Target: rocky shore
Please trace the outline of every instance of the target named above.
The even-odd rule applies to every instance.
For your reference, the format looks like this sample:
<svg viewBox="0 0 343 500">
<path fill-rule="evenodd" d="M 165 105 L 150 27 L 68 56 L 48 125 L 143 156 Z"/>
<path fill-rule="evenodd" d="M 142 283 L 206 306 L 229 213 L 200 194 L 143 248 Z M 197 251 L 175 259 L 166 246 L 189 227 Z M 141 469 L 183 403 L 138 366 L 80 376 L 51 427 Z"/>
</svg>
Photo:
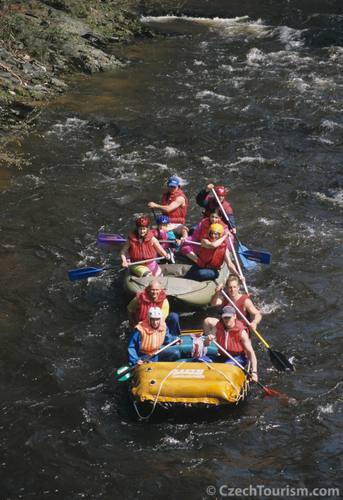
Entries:
<svg viewBox="0 0 343 500">
<path fill-rule="evenodd" d="M 152 36 L 151 32 L 140 23 L 141 4 L 140 0 L 58 0 L 4 1 L 0 0 L 0 167 L 12 165 L 21 166 L 21 161 L 9 153 L 11 141 L 16 140 L 32 125 L 44 103 L 56 94 L 65 92 L 67 88 L 65 80 L 71 73 L 84 73 L 89 74 L 114 68 L 124 64 L 111 54 L 111 48 L 119 43 L 126 43 L 139 36 Z"/>
</svg>

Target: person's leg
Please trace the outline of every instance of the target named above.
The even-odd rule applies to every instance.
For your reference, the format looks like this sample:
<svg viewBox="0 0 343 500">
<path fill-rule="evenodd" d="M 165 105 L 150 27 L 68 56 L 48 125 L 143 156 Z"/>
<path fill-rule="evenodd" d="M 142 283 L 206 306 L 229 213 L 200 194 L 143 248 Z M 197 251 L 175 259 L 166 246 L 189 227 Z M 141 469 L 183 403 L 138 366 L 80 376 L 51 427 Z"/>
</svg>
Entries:
<svg viewBox="0 0 343 500">
<path fill-rule="evenodd" d="M 191 279 L 199 282 L 206 281 L 214 280 L 217 278 L 219 274 L 217 270 L 204 268 L 200 268 L 196 265 L 195 265 L 190 268 L 190 269 L 186 274 L 184 277 L 187 279 Z"/>
<path fill-rule="evenodd" d="M 158 361 L 170 362 L 175 361 L 181 359 L 181 354 L 179 349 L 173 346 L 169 349 L 167 349 L 159 354 L 158 357 Z"/>
<path fill-rule="evenodd" d="M 180 326 L 179 317 L 178 313 L 175 312 L 171 312 L 166 319 L 166 323 L 168 327 L 170 334 L 174 336 L 179 336 L 181 331 Z"/>
</svg>

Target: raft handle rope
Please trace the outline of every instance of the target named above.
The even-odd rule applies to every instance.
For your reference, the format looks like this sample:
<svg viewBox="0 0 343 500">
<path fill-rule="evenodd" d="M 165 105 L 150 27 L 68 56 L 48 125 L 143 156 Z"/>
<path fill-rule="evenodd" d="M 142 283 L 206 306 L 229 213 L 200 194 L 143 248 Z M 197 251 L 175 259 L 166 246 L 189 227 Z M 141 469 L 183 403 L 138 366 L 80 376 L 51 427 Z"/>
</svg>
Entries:
<svg viewBox="0 0 343 500">
<path fill-rule="evenodd" d="M 161 382 L 157 393 L 153 402 L 152 408 L 148 415 L 145 416 L 141 415 L 139 411 L 136 402 L 137 401 L 133 401 L 134 408 L 140 420 L 147 420 L 151 417 L 155 410 L 157 405 L 160 394 L 164 384 L 171 375 L 183 364 L 187 362 L 188 361 L 181 361 L 181 362 L 167 374 Z"/>
</svg>

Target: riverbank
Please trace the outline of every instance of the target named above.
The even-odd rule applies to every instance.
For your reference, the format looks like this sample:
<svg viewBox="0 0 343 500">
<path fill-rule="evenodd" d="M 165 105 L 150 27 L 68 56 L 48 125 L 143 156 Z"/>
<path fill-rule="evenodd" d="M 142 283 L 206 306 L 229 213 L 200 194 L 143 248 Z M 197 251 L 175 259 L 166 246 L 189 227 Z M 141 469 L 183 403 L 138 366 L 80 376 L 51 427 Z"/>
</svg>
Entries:
<svg viewBox="0 0 343 500">
<path fill-rule="evenodd" d="M 113 69 L 125 63 L 110 53 L 114 45 L 131 42 L 134 38 L 153 35 L 140 21 L 140 0 L 110 0 L 106 1 L 90 0 L 86 3 L 81 0 L 33 0 L 29 2 L 16 2 L 0 1 L 0 166 L 23 166 L 23 160 L 10 154 L 11 142 L 17 141 L 34 122 L 43 106 L 54 96 L 67 90 L 68 86 L 65 79 L 76 73 L 90 74 Z"/>
</svg>

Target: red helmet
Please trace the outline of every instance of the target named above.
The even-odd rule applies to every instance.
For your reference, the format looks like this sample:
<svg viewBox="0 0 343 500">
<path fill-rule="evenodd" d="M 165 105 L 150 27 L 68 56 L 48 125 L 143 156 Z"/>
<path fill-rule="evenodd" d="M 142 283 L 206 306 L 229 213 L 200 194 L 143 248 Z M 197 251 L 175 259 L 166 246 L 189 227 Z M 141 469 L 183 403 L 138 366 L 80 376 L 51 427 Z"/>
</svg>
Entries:
<svg viewBox="0 0 343 500">
<path fill-rule="evenodd" d="M 226 195 L 228 191 L 224 186 L 216 186 L 215 185 L 214 190 L 218 196 L 226 196 Z"/>
<path fill-rule="evenodd" d="M 137 228 L 140 227 L 148 227 L 150 225 L 150 221 L 148 217 L 143 216 L 138 218 L 137 218 L 135 222 Z"/>
</svg>

